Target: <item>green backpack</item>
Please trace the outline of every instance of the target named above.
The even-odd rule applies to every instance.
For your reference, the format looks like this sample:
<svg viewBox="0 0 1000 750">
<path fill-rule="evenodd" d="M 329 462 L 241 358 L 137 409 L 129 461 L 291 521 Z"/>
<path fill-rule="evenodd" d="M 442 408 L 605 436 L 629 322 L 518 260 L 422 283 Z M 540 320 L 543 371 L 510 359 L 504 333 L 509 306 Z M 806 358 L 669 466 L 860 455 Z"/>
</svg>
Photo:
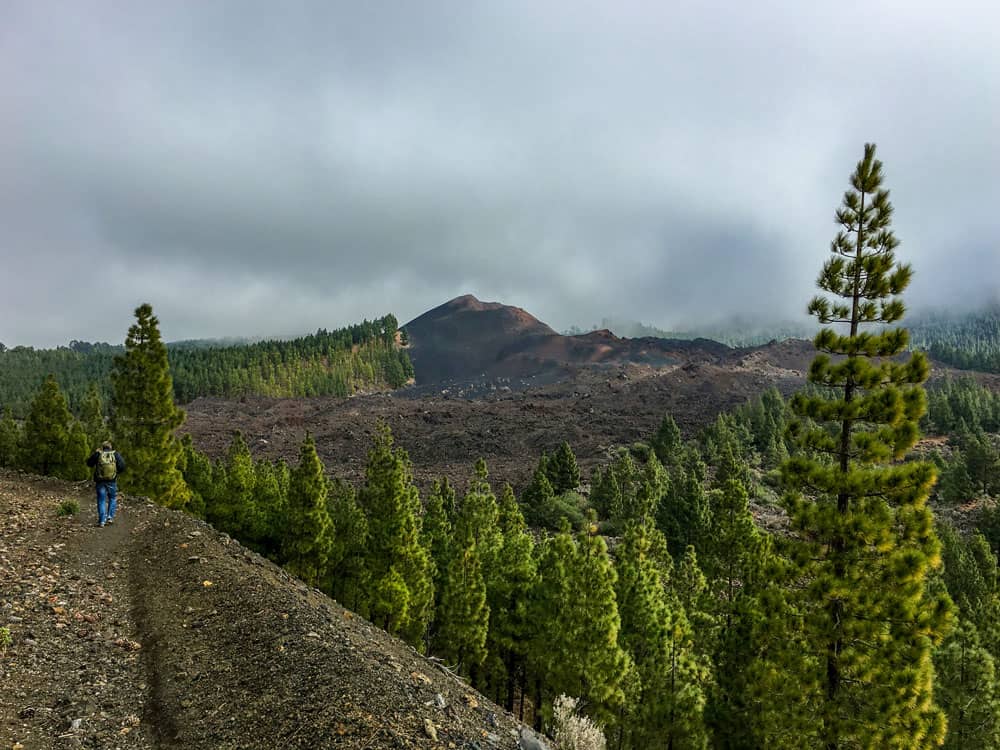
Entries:
<svg viewBox="0 0 1000 750">
<path fill-rule="evenodd" d="M 115 451 L 102 450 L 100 453 L 96 469 L 96 479 L 103 481 L 110 481 L 115 479 L 117 474 L 117 467 Z"/>
</svg>

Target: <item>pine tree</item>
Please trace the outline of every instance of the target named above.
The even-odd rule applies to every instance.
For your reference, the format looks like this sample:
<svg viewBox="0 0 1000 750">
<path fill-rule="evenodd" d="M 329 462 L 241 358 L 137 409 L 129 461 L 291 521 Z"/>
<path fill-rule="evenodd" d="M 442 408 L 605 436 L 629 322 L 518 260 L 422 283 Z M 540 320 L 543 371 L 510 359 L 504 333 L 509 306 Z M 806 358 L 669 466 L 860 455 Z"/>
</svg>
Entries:
<svg viewBox="0 0 1000 750">
<path fill-rule="evenodd" d="M 959 451 L 956 456 L 945 464 L 938 483 L 937 494 L 944 503 L 954 505 L 964 503 L 976 498 L 977 490 L 970 476 L 965 458 Z"/>
<path fill-rule="evenodd" d="M 536 470 L 530 483 L 522 495 L 525 519 L 530 525 L 548 527 L 552 522 L 555 509 L 555 494 L 543 466 L 540 465 Z"/>
<path fill-rule="evenodd" d="M 365 558 L 365 565 L 374 594 L 363 608 L 375 622 L 395 634 L 399 634 L 416 647 L 422 647 L 426 628 L 433 614 L 433 567 L 427 551 L 420 543 L 419 511 L 420 507 L 419 494 L 413 483 L 409 460 L 404 450 L 394 449 L 392 435 L 387 424 L 381 422 L 376 429 L 375 444 L 369 453 L 364 485 L 359 495 L 359 503 L 366 515 L 369 530 Z"/>
<path fill-rule="evenodd" d="M 90 476 L 91 472 L 87 466 L 86 462 L 92 451 L 86 432 L 80 421 L 73 419 L 68 430 L 66 446 L 63 456 L 63 463 L 58 472 L 59 477 L 73 481 L 85 480 Z"/>
<path fill-rule="evenodd" d="M 364 557 L 368 534 L 368 521 L 357 502 L 355 490 L 349 483 L 334 480 L 330 485 L 328 500 L 328 511 L 333 521 L 335 533 L 329 565 L 330 571 L 330 589 L 334 597 L 354 610 L 367 587 L 368 577 L 364 562 Z"/>
<path fill-rule="evenodd" d="M 836 217 L 841 227 L 817 285 L 836 299 L 815 296 L 808 308 L 823 324 L 847 324 L 846 335 L 825 327 L 814 340 L 820 353 L 811 364 L 808 379 L 817 388 L 794 396 L 791 407 L 800 420 L 791 426 L 805 453 L 791 458 L 783 468 L 787 508 L 801 543 L 796 557 L 801 567 L 802 639 L 787 645 L 812 657 L 796 662 L 812 671 L 786 676 L 799 687 L 799 705 L 783 705 L 775 721 L 787 723 L 794 712 L 810 716 L 811 735 L 799 738 L 800 746 L 912 748 L 938 746 L 945 733 L 945 717 L 932 701 L 931 646 L 945 634 L 952 613 L 947 599 L 926 597 L 925 581 L 939 562 L 939 546 L 926 502 L 935 478 L 933 465 L 920 461 L 882 465 L 902 458 L 918 437 L 917 421 L 926 409 L 923 383 L 929 371 L 926 357 L 918 351 L 902 362 L 894 359 L 908 347 L 906 329 L 861 330 L 865 324 L 892 324 L 902 318 L 905 309 L 898 296 L 910 282 L 911 268 L 897 263 L 893 252 L 898 243 L 890 229 L 892 208 L 873 145 L 867 145 Z"/>
<path fill-rule="evenodd" d="M 597 533 L 596 520 L 592 515 L 589 524 L 579 533 L 576 561 L 571 570 L 572 587 L 576 594 L 570 614 L 575 650 L 570 665 L 575 668 L 577 682 L 571 692 L 586 702 L 588 713 L 599 722 L 609 725 L 618 715 L 625 702 L 624 683 L 633 667 L 627 653 L 619 646 L 618 639 L 621 625 L 615 596 L 616 572 L 610 558 L 605 540 Z"/>
<path fill-rule="evenodd" d="M 256 500 L 256 474 L 253 460 L 248 447 L 241 433 L 237 432 L 234 436 L 227 452 L 225 466 L 225 482 L 216 495 L 214 503 L 207 507 L 207 520 L 220 530 L 242 541 L 249 546 L 259 549 L 259 539 L 263 532 L 263 520 L 258 511 Z"/>
<path fill-rule="evenodd" d="M 652 502 L 654 506 L 658 506 L 659 498 L 654 498 L 655 493 L 661 495 L 666 491 L 667 478 L 656 468 L 662 468 L 656 458 L 651 456 L 652 468 L 647 461 L 645 477 L 636 465 L 629 451 L 621 448 L 611 465 L 602 473 L 598 471 L 591 496 L 591 504 L 600 515 L 610 521 L 612 530 L 621 530 L 629 519 L 640 517 L 645 511 L 639 508 L 648 502 Z M 649 473 L 656 474 L 656 479 L 649 487 L 643 488 L 643 479 L 649 479 Z"/>
<path fill-rule="evenodd" d="M 490 667 L 492 680 L 498 688 L 502 687 L 505 709 L 513 711 L 515 688 L 519 684 L 523 695 L 525 687 L 527 653 L 529 633 L 528 622 L 531 591 L 536 579 L 536 562 L 533 556 L 534 545 L 510 485 L 505 485 L 499 503 L 498 526 L 502 539 L 492 568 L 486 571 L 487 591 L 487 603 L 490 609 L 487 649 L 492 661 Z"/>
<path fill-rule="evenodd" d="M 633 480 L 624 482 L 620 508 L 616 511 L 614 519 L 618 528 L 624 529 L 631 522 L 643 523 L 655 517 L 664 498 L 670 491 L 671 486 L 669 477 L 655 454 L 651 454 L 639 474 Z"/>
<path fill-rule="evenodd" d="M 436 624 L 438 632 L 437 651 L 452 659 L 471 675 L 474 685 L 479 675 L 478 668 L 486 658 L 486 640 L 490 612 L 486 599 L 486 586 L 484 570 L 491 570 L 501 541 L 497 527 L 498 509 L 496 500 L 488 483 L 488 471 L 484 459 L 477 460 L 473 479 L 457 510 L 452 541 L 452 550 L 441 592 L 440 615 Z"/>
<path fill-rule="evenodd" d="M 974 432 L 967 432 L 959 438 L 959 442 L 964 456 L 969 478 L 975 483 L 977 490 L 981 490 L 985 494 L 994 494 L 1000 487 L 1000 451 L 993 444 L 990 438 L 979 428 Z"/>
<path fill-rule="evenodd" d="M 173 432 L 183 423 L 184 413 L 175 406 L 166 348 L 160 337 L 159 324 L 150 304 L 143 304 L 135 310 L 136 322 L 128 330 L 124 354 L 115 358 L 112 374 L 112 431 L 116 438 L 118 448 L 128 463 L 128 470 L 122 477 L 122 486 L 129 491 L 150 497 L 157 503 L 174 508 L 182 508 L 188 503 L 191 494 L 178 467 L 183 447 Z"/>
<path fill-rule="evenodd" d="M 983 535 L 977 531 L 966 539 L 953 527 L 945 522 L 938 525 L 938 535 L 941 543 L 943 568 L 941 576 L 952 599 L 961 611 L 963 619 L 967 619 L 979 626 L 986 625 L 989 618 L 990 606 L 997 593 L 998 576 L 997 559 Z"/>
<path fill-rule="evenodd" d="M 696 473 L 677 465 L 657 509 L 657 524 L 666 537 L 671 555 L 680 556 L 688 546 L 693 546 L 697 549 L 703 549 L 711 523 L 711 507 L 701 481 Z"/>
<path fill-rule="evenodd" d="M 486 641 L 489 618 L 489 608 L 486 601 L 486 589 L 483 573 L 480 550 L 469 526 L 462 524 L 454 540 L 453 553 L 445 575 L 438 618 L 436 623 L 437 633 L 434 651 L 447 659 L 465 674 L 474 673 L 476 668 L 486 659 Z"/>
<path fill-rule="evenodd" d="M 962 621 L 952 633 L 935 652 L 934 659 L 936 673 L 935 698 L 947 716 L 948 732 L 943 747 L 956 750 L 971 748 L 991 748 L 1000 746 L 1000 698 L 994 656 L 981 645 L 977 630 L 971 622 Z"/>
<path fill-rule="evenodd" d="M 568 442 L 563 442 L 557 450 L 548 459 L 546 469 L 547 476 L 556 495 L 560 495 L 571 490 L 575 490 L 579 486 L 580 480 L 580 473 L 576 458 Z"/>
<path fill-rule="evenodd" d="M 666 414 L 663 419 L 651 442 L 652 447 L 657 457 L 662 464 L 668 466 L 674 466 L 678 459 L 678 452 L 682 445 L 681 433 L 672 415 Z"/>
<path fill-rule="evenodd" d="M 731 479 L 723 488 L 712 492 L 712 525 L 709 552 L 703 559 L 709 590 L 708 600 L 714 604 L 713 614 L 718 627 L 712 650 L 714 679 L 705 713 L 717 747 L 733 750 L 751 750 L 762 745 L 754 733 L 753 687 L 751 683 L 751 666 L 763 649 L 759 625 L 763 615 L 759 600 L 762 593 L 771 554 L 770 539 L 760 533 L 749 510 L 747 488 Z"/>
<path fill-rule="evenodd" d="M 66 400 L 53 374 L 49 375 L 43 383 L 32 402 L 23 430 L 23 457 L 21 463 L 27 470 L 46 475 L 62 475 L 66 466 L 66 456 L 69 439 L 70 415 Z"/>
<path fill-rule="evenodd" d="M 426 501 L 421 529 L 421 543 L 427 552 L 433 566 L 433 581 L 435 597 L 434 606 L 435 616 L 427 634 L 428 644 L 433 643 L 437 636 L 437 625 L 440 618 L 441 597 L 448 568 L 452 558 L 453 544 L 453 534 L 451 521 L 446 510 L 446 502 L 453 508 L 453 490 L 450 497 L 446 494 L 451 490 L 446 479 L 435 481 L 431 492 Z"/>
<path fill-rule="evenodd" d="M 79 417 L 87 437 L 88 444 L 91 450 L 95 449 L 112 436 L 105 420 L 104 409 L 100 393 L 96 383 L 91 382 L 81 406 Z"/>
<path fill-rule="evenodd" d="M 573 574 L 577 553 L 576 542 L 571 534 L 568 522 L 564 520 L 559 533 L 547 539 L 536 548 L 538 577 L 530 595 L 528 626 L 528 671 L 532 694 L 536 729 L 541 729 L 544 716 L 551 711 L 552 701 L 558 694 L 579 691 L 572 664 L 576 650 L 591 645 L 578 643 L 571 613 L 577 599 Z"/>
<path fill-rule="evenodd" d="M 259 519 L 259 532 L 256 540 L 261 552 L 273 560 L 280 559 L 281 541 L 285 535 L 288 503 L 287 486 L 290 479 L 289 469 L 282 459 L 272 463 L 264 460 L 254 462 L 254 502 Z M 339 534 L 337 519 L 332 517 L 335 531 Z"/>
<path fill-rule="evenodd" d="M 713 612 L 712 601 L 707 578 L 701 568 L 696 550 L 693 546 L 687 546 L 678 564 L 674 568 L 668 582 L 668 590 L 677 601 L 687 616 L 693 632 L 694 647 L 699 654 L 707 654 L 711 651 L 712 642 L 717 623 Z"/>
<path fill-rule="evenodd" d="M 704 748 L 708 743 L 703 717 L 705 698 L 703 686 L 708 680 L 708 666 L 692 652 L 690 626 L 678 603 L 668 598 L 661 571 L 654 557 L 654 536 L 659 533 L 646 522 L 631 522 L 618 551 L 616 599 L 621 620 L 619 643 L 630 656 L 635 666 L 638 683 L 619 723 L 620 746 L 638 750 L 649 747 Z"/>
<path fill-rule="evenodd" d="M 313 438 L 307 435 L 300 448 L 299 464 L 292 470 L 288 498 L 287 530 L 283 545 L 283 556 L 286 561 L 285 568 L 311 586 L 317 586 L 324 581 L 333 542 L 334 529 L 326 507 L 327 493 L 327 482 L 323 465 L 318 456 Z"/>
<path fill-rule="evenodd" d="M 485 564 L 489 566 L 500 540 L 497 524 L 499 511 L 496 498 L 488 482 L 488 470 L 484 459 L 479 457 L 474 468 L 474 475 L 468 490 L 458 508 L 454 525 L 455 538 L 468 534 L 479 548 Z"/>
<path fill-rule="evenodd" d="M 621 491 L 614 472 L 610 466 L 604 471 L 598 466 L 593 474 L 589 499 L 590 504 L 602 519 L 610 519 L 613 508 L 622 506 Z"/>
<path fill-rule="evenodd" d="M 192 494 L 186 509 L 197 517 L 205 518 L 208 507 L 216 501 L 217 488 L 213 481 L 213 468 L 210 459 L 195 448 L 190 434 L 185 434 L 181 439 L 182 453 L 180 464 L 183 477 Z"/>
<path fill-rule="evenodd" d="M 21 452 L 21 428 L 14 420 L 11 410 L 8 406 L 4 411 L 3 417 L 0 421 L 0 467 L 13 467 L 18 464 Z"/>
</svg>

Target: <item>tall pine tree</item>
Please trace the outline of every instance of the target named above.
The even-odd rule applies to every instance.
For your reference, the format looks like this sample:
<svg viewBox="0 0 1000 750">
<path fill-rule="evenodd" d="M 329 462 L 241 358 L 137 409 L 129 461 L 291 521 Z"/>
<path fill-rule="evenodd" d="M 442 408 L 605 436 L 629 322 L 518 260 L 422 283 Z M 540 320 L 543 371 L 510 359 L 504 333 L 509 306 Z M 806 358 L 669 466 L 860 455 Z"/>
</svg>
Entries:
<svg viewBox="0 0 1000 750">
<path fill-rule="evenodd" d="M 402 636 L 413 646 L 423 648 L 425 632 L 433 613 L 434 596 L 432 561 L 420 538 L 420 504 L 418 491 L 413 483 L 409 459 L 404 450 L 394 448 L 393 437 L 387 424 L 381 422 L 376 429 L 375 444 L 369 453 L 364 485 L 359 494 L 359 504 L 367 516 L 368 536 L 364 558 L 366 571 L 370 577 L 370 595 L 362 603 L 364 612 L 389 631 Z"/>
<path fill-rule="evenodd" d="M 478 668 L 486 658 L 486 640 L 490 611 L 486 599 L 486 585 L 484 571 L 491 570 L 501 541 L 497 525 L 498 509 L 495 497 L 488 483 L 488 473 L 485 460 L 480 457 L 475 466 L 475 474 L 468 490 L 458 508 L 454 528 L 452 551 L 443 583 L 437 628 L 437 651 L 453 660 L 477 682 L 480 673 Z"/>
<path fill-rule="evenodd" d="M 112 430 L 119 450 L 127 460 L 129 470 L 122 475 L 122 486 L 131 492 L 148 496 L 159 504 L 174 508 L 184 508 L 192 496 L 178 467 L 183 449 L 174 432 L 184 422 L 184 413 L 175 406 L 166 347 L 161 339 L 158 320 L 149 304 L 143 304 L 135 310 L 136 322 L 130 327 L 126 338 L 124 354 L 115 358 L 111 379 L 113 388 L 112 405 Z"/>
<path fill-rule="evenodd" d="M 926 501 L 936 477 L 933 466 L 925 462 L 898 463 L 918 438 L 917 420 L 924 414 L 926 399 L 920 384 L 928 377 L 928 361 L 920 351 L 901 361 L 909 339 L 905 329 L 884 327 L 901 320 L 905 308 L 899 296 L 911 279 L 911 267 L 897 263 L 894 252 L 898 243 L 890 228 L 892 208 L 873 145 L 866 145 L 836 218 L 840 228 L 817 284 L 834 299 L 815 296 L 808 309 L 821 323 L 846 325 L 844 334 L 824 327 L 814 341 L 819 352 L 807 376 L 814 389 L 794 396 L 791 406 L 798 419 L 792 430 L 804 452 L 785 463 L 782 475 L 789 489 L 785 502 L 800 544 L 796 558 L 801 565 L 801 641 L 787 645 L 810 656 L 810 673 L 786 675 L 800 687 L 798 705 L 780 707 L 779 723 L 794 711 L 810 715 L 811 734 L 799 738 L 800 747 L 846 748 L 851 747 L 920 748 L 938 746 L 945 735 L 945 716 L 933 703 L 932 645 L 947 631 L 951 611 L 948 599 L 927 597 L 926 578 L 940 563 L 940 548 Z"/>
<path fill-rule="evenodd" d="M 356 609 L 368 582 L 368 575 L 363 562 L 368 533 L 367 519 L 358 504 L 354 487 L 344 481 L 333 481 L 330 485 L 327 507 L 334 524 L 335 533 L 330 562 L 330 588 L 332 595 L 351 609 Z"/>
<path fill-rule="evenodd" d="M 55 475 L 67 478 L 78 478 L 67 474 L 67 459 L 69 443 L 69 434 L 71 418 L 66 399 L 53 375 L 49 375 L 43 383 L 32 402 L 23 430 L 23 457 L 21 463 L 24 468 L 43 475 Z"/>
<path fill-rule="evenodd" d="M 630 522 L 618 551 L 616 594 L 621 621 L 619 642 L 635 664 L 638 682 L 624 709 L 618 729 L 620 746 L 637 750 L 656 746 L 693 749 L 706 747 L 707 737 L 703 716 L 705 698 L 703 686 L 708 680 L 708 666 L 692 652 L 690 623 L 678 602 L 667 595 L 663 572 L 655 559 L 656 531 L 647 520 Z"/>
<path fill-rule="evenodd" d="M 755 716 L 752 704 L 751 666 L 761 651 L 760 622 L 763 615 L 759 602 L 771 554 L 770 538 L 759 531 L 749 510 L 747 489 L 735 480 L 729 480 L 724 486 L 712 493 L 712 524 L 709 549 L 703 560 L 718 631 L 711 646 L 714 677 L 706 709 L 706 719 L 712 728 L 715 746 L 729 750 L 751 750 L 761 745 L 753 731 Z"/>
<path fill-rule="evenodd" d="M 498 527 L 502 537 L 492 568 L 486 571 L 488 604 L 490 608 L 490 621 L 487 645 L 490 658 L 491 678 L 497 691 L 503 693 L 503 704 L 508 711 L 513 711 L 516 686 L 520 686 L 522 695 L 525 689 L 526 667 L 528 640 L 528 609 L 531 592 L 536 576 L 536 562 L 533 555 L 534 544 L 510 486 L 506 484 L 499 500 Z"/>
<path fill-rule="evenodd" d="M 428 647 L 435 642 L 440 618 L 441 597 L 453 550 L 453 530 L 450 516 L 454 514 L 454 492 L 447 483 L 447 479 L 435 482 L 426 502 L 421 527 L 421 542 L 431 560 L 433 570 L 434 604 L 435 615 L 426 635 Z M 446 504 L 452 509 L 450 515 L 446 508 Z"/>
<path fill-rule="evenodd" d="M 318 456 L 313 438 L 307 435 L 300 448 L 299 464 L 292 470 L 288 498 L 287 528 L 283 546 L 283 555 L 287 569 L 310 585 L 317 586 L 324 581 L 332 548 L 334 528 L 327 509 L 327 482 L 323 465 Z"/>
<path fill-rule="evenodd" d="M 579 486 L 580 474 L 576 458 L 568 442 L 563 442 L 560 446 L 552 455 L 547 457 L 545 468 L 554 493 L 559 495 L 571 490 L 575 490 Z"/>
</svg>

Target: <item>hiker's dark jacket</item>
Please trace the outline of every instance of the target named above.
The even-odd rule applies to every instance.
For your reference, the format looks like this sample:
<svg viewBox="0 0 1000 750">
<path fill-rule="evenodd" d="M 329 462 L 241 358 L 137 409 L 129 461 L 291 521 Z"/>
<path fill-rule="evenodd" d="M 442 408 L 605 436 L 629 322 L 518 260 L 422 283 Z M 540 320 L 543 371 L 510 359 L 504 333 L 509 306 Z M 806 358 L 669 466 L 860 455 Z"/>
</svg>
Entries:
<svg viewBox="0 0 1000 750">
<path fill-rule="evenodd" d="M 109 484 L 115 482 L 117 478 L 117 474 L 121 474 L 125 470 L 126 466 L 125 462 L 119 452 L 115 451 L 116 471 L 116 475 L 115 479 L 101 479 L 96 476 L 96 473 L 101 451 L 96 449 L 87 460 L 86 465 L 96 470 L 94 478 L 95 482 Z"/>
</svg>

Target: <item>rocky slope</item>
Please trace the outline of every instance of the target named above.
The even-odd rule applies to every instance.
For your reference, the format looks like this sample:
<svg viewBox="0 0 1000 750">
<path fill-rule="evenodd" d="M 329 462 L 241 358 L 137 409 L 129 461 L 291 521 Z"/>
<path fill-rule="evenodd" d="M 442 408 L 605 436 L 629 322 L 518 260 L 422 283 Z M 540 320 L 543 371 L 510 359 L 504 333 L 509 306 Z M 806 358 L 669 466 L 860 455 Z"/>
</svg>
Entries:
<svg viewBox="0 0 1000 750">
<path fill-rule="evenodd" d="M 180 513 L 159 508 L 139 499 L 125 498 L 115 525 L 97 529 L 90 487 L 0 471 L 0 627 L 8 628 L 12 641 L 0 658 L 0 748 L 345 748 L 517 748 L 518 722 L 439 666 L 213 529 Z M 56 507 L 66 499 L 76 499 L 83 510 L 75 516 L 57 518 Z"/>
<path fill-rule="evenodd" d="M 388 422 L 398 443 L 409 452 L 418 484 L 427 489 L 439 476 L 448 476 L 459 489 L 465 487 L 477 457 L 485 458 L 497 491 L 508 481 L 518 490 L 529 481 L 541 452 L 553 450 L 568 440 L 588 479 L 592 468 L 605 463 L 612 448 L 651 438 L 666 413 L 672 414 L 689 437 L 723 410 L 734 407 L 773 385 L 788 393 L 804 384 L 802 374 L 765 363 L 727 366 L 693 363 L 678 367 L 660 368 L 632 365 L 607 370 L 579 369 L 568 380 L 513 390 L 485 381 L 470 386 L 446 386 L 423 392 L 406 389 L 394 393 L 359 396 L 348 399 L 199 399 L 185 406 L 188 419 L 182 430 L 191 434 L 197 447 L 215 457 L 223 456 L 236 429 L 243 431 L 254 455 L 296 461 L 300 444 L 307 431 L 315 438 L 318 450 L 330 474 L 360 483 L 378 419 Z"/>
</svg>

